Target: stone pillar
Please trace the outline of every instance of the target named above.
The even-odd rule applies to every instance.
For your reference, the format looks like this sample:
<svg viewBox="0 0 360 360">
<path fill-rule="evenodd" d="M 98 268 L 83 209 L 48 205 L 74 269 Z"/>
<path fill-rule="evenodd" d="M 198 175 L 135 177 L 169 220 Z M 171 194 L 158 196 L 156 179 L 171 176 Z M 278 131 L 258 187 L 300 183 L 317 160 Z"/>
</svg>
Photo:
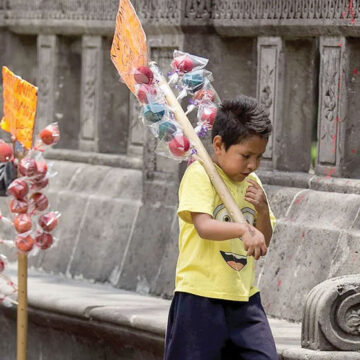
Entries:
<svg viewBox="0 0 360 360">
<path fill-rule="evenodd" d="M 48 124 L 55 121 L 54 114 L 55 91 L 56 83 L 57 53 L 57 39 L 56 35 L 39 35 L 37 39 L 38 57 L 38 69 L 37 82 L 39 90 L 38 91 L 38 101 L 35 133 L 36 133 Z"/>
<path fill-rule="evenodd" d="M 98 139 L 99 141 L 98 130 L 99 124 L 101 117 L 101 105 L 102 83 L 102 70 L 103 66 L 102 45 L 102 36 L 94 36 L 84 35 L 82 41 L 82 78 L 81 101 L 81 127 L 79 143 L 80 150 L 87 151 L 98 151 Z"/>
<path fill-rule="evenodd" d="M 283 43 L 281 37 L 259 37 L 257 46 L 258 54 L 257 85 L 257 99 L 265 108 L 268 113 L 273 126 L 273 132 L 269 140 L 262 164 L 262 168 L 276 169 L 279 156 L 280 149 L 278 145 L 281 127 L 282 115 L 283 87 Z"/>
<path fill-rule="evenodd" d="M 318 130 L 318 151 L 316 167 L 316 174 L 321 175 L 340 177 L 343 176 L 342 164 L 345 156 L 344 149 L 345 142 L 347 141 L 345 137 L 347 117 L 347 98 L 345 78 L 347 71 L 346 46 L 346 37 L 320 37 L 320 68 L 319 91 Z"/>
</svg>

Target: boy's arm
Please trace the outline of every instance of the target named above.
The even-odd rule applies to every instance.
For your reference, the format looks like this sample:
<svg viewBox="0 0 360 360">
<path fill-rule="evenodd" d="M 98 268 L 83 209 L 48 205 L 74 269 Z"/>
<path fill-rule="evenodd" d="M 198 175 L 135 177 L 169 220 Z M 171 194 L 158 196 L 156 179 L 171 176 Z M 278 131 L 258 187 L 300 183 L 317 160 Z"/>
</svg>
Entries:
<svg viewBox="0 0 360 360">
<path fill-rule="evenodd" d="M 256 228 L 260 231 L 261 231 L 265 238 L 266 246 L 268 247 L 270 243 L 272 235 L 272 228 L 270 220 L 270 216 L 269 209 L 267 208 L 262 210 L 259 212 L 258 210 L 258 214 L 256 222 Z"/>
<path fill-rule="evenodd" d="M 269 246 L 271 240 L 272 234 L 272 228 L 270 218 L 270 213 L 268 204 L 266 196 L 264 191 L 260 185 L 256 181 L 252 179 L 247 179 L 247 181 L 250 185 L 247 189 L 245 196 L 245 200 L 253 204 L 257 212 L 256 228 L 262 232 L 265 238 L 266 246 Z"/>
<path fill-rule="evenodd" d="M 254 256 L 256 260 L 265 255 L 267 250 L 266 248 L 264 236 L 261 232 L 249 224 L 245 223 L 224 222 L 213 219 L 209 214 L 192 212 L 191 214 L 193 223 L 200 237 L 210 240 L 218 241 L 222 241 L 240 237 L 242 238 L 244 246 L 248 256 Z"/>
</svg>

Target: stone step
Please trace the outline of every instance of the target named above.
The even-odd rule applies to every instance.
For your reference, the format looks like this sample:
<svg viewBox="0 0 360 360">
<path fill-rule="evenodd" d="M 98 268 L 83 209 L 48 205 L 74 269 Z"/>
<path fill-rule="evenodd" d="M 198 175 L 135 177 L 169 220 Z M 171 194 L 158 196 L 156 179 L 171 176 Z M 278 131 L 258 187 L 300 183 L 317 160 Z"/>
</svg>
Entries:
<svg viewBox="0 0 360 360">
<path fill-rule="evenodd" d="M 28 295 L 30 309 L 67 318 L 81 319 L 83 323 L 89 327 L 100 324 L 128 329 L 129 332 L 134 331 L 156 339 L 158 355 L 153 359 L 161 359 L 161 350 L 166 328 L 167 318 L 170 301 L 159 298 L 141 295 L 137 293 L 116 289 L 108 285 L 96 284 L 77 279 L 69 279 L 63 276 L 51 275 L 35 270 L 29 270 Z M 314 359 L 345 360 L 360 360 L 360 353 L 348 352 L 322 352 L 302 349 L 300 345 L 301 333 L 301 324 L 270 318 L 269 320 L 275 339 L 279 355 L 281 360 L 310 360 Z M 16 279 L 16 270 L 12 264 L 10 270 L 12 278 Z M 154 342 L 148 347 L 154 346 Z M 46 342 L 42 346 L 46 346 Z"/>
</svg>

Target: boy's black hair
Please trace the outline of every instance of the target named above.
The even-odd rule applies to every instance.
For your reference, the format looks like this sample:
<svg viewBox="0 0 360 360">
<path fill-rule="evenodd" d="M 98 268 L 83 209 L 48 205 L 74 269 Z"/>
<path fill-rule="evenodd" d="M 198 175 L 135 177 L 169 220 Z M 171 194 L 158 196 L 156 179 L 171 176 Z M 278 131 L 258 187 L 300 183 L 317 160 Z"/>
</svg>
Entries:
<svg viewBox="0 0 360 360">
<path fill-rule="evenodd" d="M 237 144 L 252 135 L 257 135 L 267 139 L 272 131 L 272 125 L 268 115 L 262 106 L 258 104 L 257 100 L 251 97 L 242 95 L 234 100 L 228 101 L 224 101 L 219 108 L 212 129 L 212 141 L 216 135 L 220 135 L 227 151 L 231 145 Z"/>
</svg>

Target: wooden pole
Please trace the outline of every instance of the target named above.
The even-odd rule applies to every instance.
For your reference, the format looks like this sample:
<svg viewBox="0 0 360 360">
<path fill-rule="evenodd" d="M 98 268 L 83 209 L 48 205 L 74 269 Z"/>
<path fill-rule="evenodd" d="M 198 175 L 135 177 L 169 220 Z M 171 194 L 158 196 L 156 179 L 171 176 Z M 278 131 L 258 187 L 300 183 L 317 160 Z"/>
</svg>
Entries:
<svg viewBox="0 0 360 360">
<path fill-rule="evenodd" d="M 17 319 L 17 360 L 26 360 L 27 356 L 27 340 L 28 318 L 27 309 L 28 305 L 27 298 L 27 275 L 28 261 L 27 255 L 19 252 L 18 255 L 18 296 Z"/>
<path fill-rule="evenodd" d="M 28 259 L 27 254 L 22 253 L 18 252 L 18 294 L 17 317 L 17 360 L 27 360 L 27 342 L 28 320 L 28 312 L 27 285 L 27 281 Z M 14 156 L 19 162 L 24 155 L 23 153 L 16 153 L 16 138 L 12 134 L 11 139 L 13 146 L 13 152 Z M 19 177 L 19 172 L 17 173 L 18 177 Z"/>
<path fill-rule="evenodd" d="M 177 121 L 186 136 L 190 141 L 196 150 L 198 158 L 199 158 L 216 190 L 223 202 L 233 220 L 238 223 L 245 223 L 246 221 L 242 213 L 216 169 L 212 160 L 204 146 L 197 135 L 176 97 L 155 62 L 151 62 L 149 65 L 154 73 L 157 80 L 159 80 L 159 85 L 164 94 L 168 104 L 174 113 Z"/>
</svg>

